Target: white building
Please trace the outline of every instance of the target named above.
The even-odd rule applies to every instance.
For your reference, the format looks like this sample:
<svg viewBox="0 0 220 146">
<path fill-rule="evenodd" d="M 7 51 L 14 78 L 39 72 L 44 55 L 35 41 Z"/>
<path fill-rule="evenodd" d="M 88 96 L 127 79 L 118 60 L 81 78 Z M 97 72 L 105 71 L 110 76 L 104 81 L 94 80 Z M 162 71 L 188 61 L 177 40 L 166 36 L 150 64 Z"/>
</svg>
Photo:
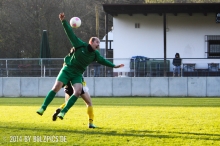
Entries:
<svg viewBox="0 0 220 146">
<path fill-rule="evenodd" d="M 216 23 L 217 15 L 220 11 L 220 3 L 181 3 L 177 4 L 137 4 L 133 5 L 113 4 L 104 4 L 103 7 L 105 12 L 113 16 L 113 41 L 112 48 L 114 48 L 113 55 L 115 59 L 113 63 L 118 64 L 123 63 L 127 66 L 120 71 L 129 71 L 129 59 L 133 56 L 144 56 L 150 58 L 165 58 L 171 61 L 177 51 L 183 59 L 182 63 L 195 63 L 197 68 L 203 69 L 208 68 L 208 63 L 220 63 L 220 53 L 220 23 Z M 124 60 L 117 60 L 117 58 L 129 58 Z M 172 64 L 170 61 L 170 72 L 172 69 Z"/>
</svg>

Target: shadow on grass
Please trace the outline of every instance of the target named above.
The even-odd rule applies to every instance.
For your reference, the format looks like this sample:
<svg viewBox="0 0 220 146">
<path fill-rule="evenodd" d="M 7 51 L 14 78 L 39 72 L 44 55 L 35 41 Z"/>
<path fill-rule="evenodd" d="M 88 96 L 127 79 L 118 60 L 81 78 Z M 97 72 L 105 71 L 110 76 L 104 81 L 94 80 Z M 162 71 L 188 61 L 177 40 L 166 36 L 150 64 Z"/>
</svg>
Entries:
<svg viewBox="0 0 220 146">
<path fill-rule="evenodd" d="M 25 127 L 20 124 L 17 124 L 16 127 L 12 127 L 7 124 L 9 123 L 0 122 L 0 131 L 16 131 L 16 136 L 18 131 L 24 133 L 31 133 L 27 131 L 33 131 L 33 135 L 35 133 L 40 133 L 44 132 L 48 134 L 49 135 L 55 135 L 53 134 L 58 133 L 62 134 L 65 133 L 65 135 L 79 134 L 80 135 L 94 135 L 113 136 L 133 137 L 140 137 L 159 138 L 169 138 L 173 139 L 174 138 L 189 139 L 202 140 L 206 140 L 219 141 L 220 139 L 220 134 L 201 133 L 197 132 L 183 132 L 165 131 L 161 131 L 141 130 L 124 130 L 123 132 L 119 132 L 114 130 L 102 128 L 89 129 L 82 129 L 78 130 L 74 129 L 67 129 L 63 128 L 59 129 L 54 129 L 54 127 L 41 128 L 40 125 L 36 126 L 31 125 L 27 125 L 30 127 Z M 12 136 L 15 133 L 11 133 Z M 8 125 L 6 126 L 1 126 L 3 125 Z"/>
<path fill-rule="evenodd" d="M 103 98 L 92 98 L 93 104 L 96 106 L 147 106 L 176 107 L 220 107 L 220 98 L 202 98 L 196 97 L 198 98 L 182 97 L 183 98 L 177 97 L 160 97 L 162 98 L 148 97 L 143 98 L 137 97 L 132 97 L 127 98 L 123 97 L 124 98 L 116 97 L 107 97 Z M 41 106 L 41 105 L 44 100 L 44 98 L 0 98 L 0 105 L 5 106 Z M 61 102 L 62 104 L 64 100 L 64 98 L 58 98 L 56 96 L 49 106 L 60 106 Z M 84 101 L 80 98 L 76 103 L 76 105 L 85 105 Z"/>
</svg>

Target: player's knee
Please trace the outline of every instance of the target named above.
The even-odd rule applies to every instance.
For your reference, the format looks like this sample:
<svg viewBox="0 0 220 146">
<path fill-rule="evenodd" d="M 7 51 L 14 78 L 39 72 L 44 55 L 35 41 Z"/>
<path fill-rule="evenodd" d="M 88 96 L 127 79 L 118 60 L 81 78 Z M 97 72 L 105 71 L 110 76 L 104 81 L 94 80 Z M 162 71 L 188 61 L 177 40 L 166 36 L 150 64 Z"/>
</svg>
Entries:
<svg viewBox="0 0 220 146">
<path fill-rule="evenodd" d="M 91 106 L 92 106 L 92 102 L 88 102 L 86 103 L 88 107 Z"/>
<path fill-rule="evenodd" d="M 80 97 L 81 91 L 82 90 L 75 90 L 74 93 L 74 95 L 78 97 L 79 95 Z"/>
<path fill-rule="evenodd" d="M 55 84 L 52 89 L 53 91 L 57 93 L 62 87 L 62 85 L 60 84 Z"/>
</svg>

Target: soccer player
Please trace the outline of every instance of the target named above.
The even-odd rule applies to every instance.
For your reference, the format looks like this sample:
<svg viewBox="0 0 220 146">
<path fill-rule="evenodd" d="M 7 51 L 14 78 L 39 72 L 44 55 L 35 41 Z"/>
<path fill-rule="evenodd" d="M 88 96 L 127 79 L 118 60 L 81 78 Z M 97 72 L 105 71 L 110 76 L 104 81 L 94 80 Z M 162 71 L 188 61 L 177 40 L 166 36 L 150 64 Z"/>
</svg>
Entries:
<svg viewBox="0 0 220 146">
<path fill-rule="evenodd" d="M 89 128 L 95 128 L 97 127 L 93 124 L 94 118 L 93 108 L 91 98 L 88 92 L 89 89 L 88 88 L 85 81 L 84 82 L 84 77 L 83 79 L 83 83 L 82 81 L 83 87 L 80 97 L 81 96 L 85 103 L 86 103 L 87 107 L 87 112 L 89 120 Z M 73 89 L 70 82 L 68 82 L 68 84 L 64 87 L 65 95 L 65 103 L 64 103 L 57 109 L 56 110 L 52 117 L 52 120 L 56 122 L 57 116 L 64 107 L 66 104 L 66 103 L 70 97 L 73 93 Z"/>
<path fill-rule="evenodd" d="M 59 18 L 61 21 L 65 31 L 72 45 L 75 49 L 75 54 L 71 53 L 64 58 L 65 65 L 63 67 L 60 71 L 58 75 L 55 83 L 53 87 L 48 93 L 42 105 L 38 111 L 37 109 L 37 113 L 42 116 L 47 107 L 54 98 L 57 92 L 61 89 L 63 85 L 66 85 L 70 80 L 75 93 L 70 97 L 66 105 L 65 106 L 58 115 L 59 118 L 63 120 L 64 116 L 68 111 L 74 104 L 80 95 L 82 90 L 82 75 L 88 65 L 94 61 L 96 61 L 100 64 L 110 67 L 117 68 L 123 67 L 124 65 L 125 64 L 116 65 L 107 60 L 102 57 L 97 49 L 99 48 L 100 40 L 96 37 L 91 37 L 89 41 L 89 43 L 84 42 L 75 35 L 72 28 L 69 24 L 65 19 L 65 17 L 64 13 L 60 13 Z"/>
</svg>

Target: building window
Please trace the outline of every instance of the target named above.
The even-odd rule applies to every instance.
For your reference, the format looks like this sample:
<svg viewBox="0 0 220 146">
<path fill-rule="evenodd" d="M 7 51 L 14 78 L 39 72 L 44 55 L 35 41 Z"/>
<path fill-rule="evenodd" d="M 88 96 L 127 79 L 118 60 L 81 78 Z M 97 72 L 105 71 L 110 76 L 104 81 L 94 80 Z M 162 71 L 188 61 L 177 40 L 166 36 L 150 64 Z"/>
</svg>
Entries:
<svg viewBox="0 0 220 146">
<path fill-rule="evenodd" d="M 140 23 L 135 23 L 135 28 L 140 28 Z"/>
<path fill-rule="evenodd" d="M 220 35 L 208 35 L 204 38 L 207 38 L 205 39 L 206 43 L 206 48 L 207 58 L 220 58 Z"/>
</svg>

